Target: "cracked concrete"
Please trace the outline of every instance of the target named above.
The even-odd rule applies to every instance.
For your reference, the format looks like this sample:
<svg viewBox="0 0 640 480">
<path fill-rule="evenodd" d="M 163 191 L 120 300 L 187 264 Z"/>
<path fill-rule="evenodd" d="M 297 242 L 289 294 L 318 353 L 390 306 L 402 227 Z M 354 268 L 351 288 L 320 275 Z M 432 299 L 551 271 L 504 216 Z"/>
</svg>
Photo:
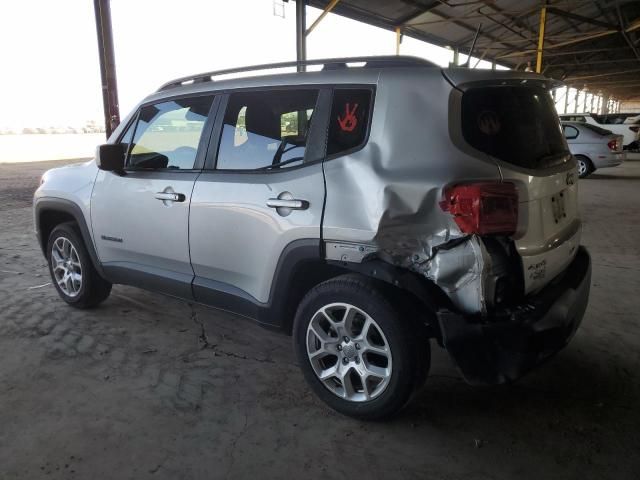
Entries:
<svg viewBox="0 0 640 480">
<path fill-rule="evenodd" d="M 568 349 L 513 386 L 482 388 L 467 387 L 440 349 L 434 348 L 433 367 L 426 386 L 396 420 L 386 423 L 360 423 L 329 411 L 308 391 L 292 354 L 290 338 L 263 329 L 242 318 L 129 287 L 115 286 L 111 297 L 101 307 L 85 313 L 63 305 L 51 287 L 28 289 L 48 282 L 47 268 L 33 237 L 30 198 L 40 174 L 54 163 L 0 165 L 0 479 L 54 478 L 130 479 L 305 478 L 342 479 L 350 477 L 413 479 L 635 479 L 640 469 L 640 327 L 637 320 L 640 282 L 640 212 L 636 209 L 640 162 L 630 162 L 621 167 L 600 171 L 580 183 L 585 242 L 593 255 L 594 269 L 592 299 L 583 325 Z"/>
</svg>

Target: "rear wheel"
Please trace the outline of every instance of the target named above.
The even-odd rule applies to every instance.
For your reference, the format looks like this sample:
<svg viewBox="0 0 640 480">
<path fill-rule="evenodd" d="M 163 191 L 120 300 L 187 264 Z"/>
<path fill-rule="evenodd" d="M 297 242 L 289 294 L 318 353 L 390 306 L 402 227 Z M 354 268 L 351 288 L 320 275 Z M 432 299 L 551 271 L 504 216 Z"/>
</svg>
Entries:
<svg viewBox="0 0 640 480">
<path fill-rule="evenodd" d="M 84 244 L 73 223 L 66 223 L 56 226 L 50 234 L 47 246 L 47 258 L 52 282 L 61 298 L 69 304 L 77 308 L 90 308 L 99 304 L 109 296 L 112 285 L 101 277 L 94 267 Z"/>
<path fill-rule="evenodd" d="M 430 353 L 428 340 L 421 333 L 421 326 L 413 318 L 403 318 L 385 287 L 363 277 L 347 275 L 329 280 L 313 288 L 300 303 L 294 323 L 294 347 L 306 380 L 317 395 L 334 410 L 359 419 L 374 420 L 391 416 L 404 406 L 415 389 L 420 386 L 429 368 Z"/>
<path fill-rule="evenodd" d="M 587 157 L 581 156 L 576 156 L 578 163 L 578 172 L 580 178 L 584 178 L 591 174 L 595 169 L 591 161 Z"/>
</svg>

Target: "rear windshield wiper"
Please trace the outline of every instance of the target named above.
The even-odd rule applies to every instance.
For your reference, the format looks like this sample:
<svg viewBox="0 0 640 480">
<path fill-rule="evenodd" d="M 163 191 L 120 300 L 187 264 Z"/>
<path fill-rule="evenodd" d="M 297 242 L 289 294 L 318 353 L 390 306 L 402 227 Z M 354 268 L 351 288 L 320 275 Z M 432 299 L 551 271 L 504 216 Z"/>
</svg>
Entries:
<svg viewBox="0 0 640 480">
<path fill-rule="evenodd" d="M 555 153 L 542 156 L 537 159 L 537 161 L 539 165 L 548 163 L 557 158 L 562 157 L 570 156 L 571 152 L 568 150 L 563 150 L 563 151 Z"/>
</svg>

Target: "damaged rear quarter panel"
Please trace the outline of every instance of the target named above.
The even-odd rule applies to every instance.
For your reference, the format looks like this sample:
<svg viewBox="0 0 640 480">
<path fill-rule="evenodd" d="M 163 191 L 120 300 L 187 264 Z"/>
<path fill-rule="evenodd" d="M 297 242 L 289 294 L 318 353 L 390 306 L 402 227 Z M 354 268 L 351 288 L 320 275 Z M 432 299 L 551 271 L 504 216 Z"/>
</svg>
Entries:
<svg viewBox="0 0 640 480">
<path fill-rule="evenodd" d="M 472 237 L 451 248 L 436 253 L 437 248 L 464 237 L 451 217 L 439 208 L 443 187 L 453 182 L 496 180 L 500 178 L 498 167 L 493 161 L 474 158 L 452 145 L 449 132 L 449 96 L 453 89 L 437 69 L 411 70 L 395 69 L 381 74 L 377 87 L 369 141 L 364 148 L 354 153 L 326 161 L 324 166 L 327 189 L 327 196 L 323 227 L 324 241 L 363 244 L 376 249 L 375 255 L 385 261 L 417 272 L 432 280 L 447 292 L 461 310 L 472 314 L 484 310 L 483 287 L 484 247 L 479 239 Z"/>
</svg>

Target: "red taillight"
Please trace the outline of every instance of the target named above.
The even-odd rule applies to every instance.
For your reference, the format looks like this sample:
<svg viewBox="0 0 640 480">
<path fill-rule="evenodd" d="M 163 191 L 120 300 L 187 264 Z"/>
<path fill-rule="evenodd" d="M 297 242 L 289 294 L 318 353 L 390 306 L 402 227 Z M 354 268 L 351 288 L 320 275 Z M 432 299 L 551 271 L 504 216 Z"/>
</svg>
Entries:
<svg viewBox="0 0 640 480">
<path fill-rule="evenodd" d="M 444 188 L 444 200 L 439 203 L 443 210 L 452 214 L 456 223 L 462 232 L 467 234 L 490 235 L 511 235 L 515 233 L 517 227 L 518 213 L 518 195 L 515 185 L 511 183 L 492 183 L 486 182 L 460 185 Z"/>
<path fill-rule="evenodd" d="M 613 151 L 617 151 L 618 149 L 618 140 L 616 139 L 609 141 L 607 145 L 608 145 L 609 149 Z"/>
</svg>

